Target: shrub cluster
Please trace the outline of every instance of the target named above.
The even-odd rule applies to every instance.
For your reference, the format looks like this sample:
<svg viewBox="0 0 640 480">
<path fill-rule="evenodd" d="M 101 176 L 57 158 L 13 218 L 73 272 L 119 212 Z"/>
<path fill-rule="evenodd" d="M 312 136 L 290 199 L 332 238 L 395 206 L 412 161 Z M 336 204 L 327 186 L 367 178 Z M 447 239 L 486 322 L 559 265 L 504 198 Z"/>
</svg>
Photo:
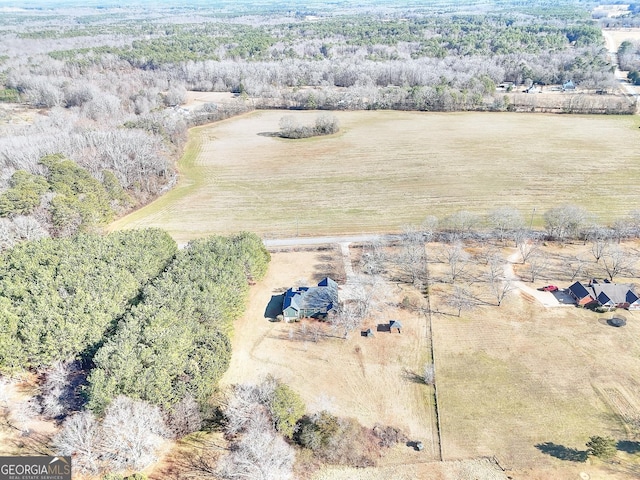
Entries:
<svg viewBox="0 0 640 480">
<path fill-rule="evenodd" d="M 316 136 L 320 136 L 333 134 L 339 132 L 339 123 L 336 117 L 330 114 L 324 114 L 317 117 L 312 125 L 300 125 L 293 116 L 285 116 L 280 121 L 280 129 L 279 136 L 283 138 L 294 139 L 308 138 Z"/>
</svg>

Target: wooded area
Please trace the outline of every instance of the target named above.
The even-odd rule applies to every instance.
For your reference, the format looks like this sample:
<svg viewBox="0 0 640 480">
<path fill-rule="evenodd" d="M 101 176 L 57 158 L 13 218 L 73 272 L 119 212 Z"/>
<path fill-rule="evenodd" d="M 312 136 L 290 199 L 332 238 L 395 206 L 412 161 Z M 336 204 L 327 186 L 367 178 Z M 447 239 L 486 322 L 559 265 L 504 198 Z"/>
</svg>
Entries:
<svg viewBox="0 0 640 480">
<path fill-rule="evenodd" d="M 85 234 L 68 239 L 45 239 L 22 243 L 6 252 L 0 261 L 0 323 L 0 372 L 16 373 L 25 369 L 46 369 L 58 362 L 83 361 L 89 370 L 89 407 L 100 413 L 118 395 L 127 394 L 164 407 L 173 406 L 189 394 L 204 405 L 227 366 L 231 354 L 228 337 L 232 331 L 232 321 L 244 311 L 249 281 L 260 279 L 266 272 L 269 256 L 258 236 L 242 234 L 227 238 L 217 237 L 193 242 L 178 252 L 175 242 L 164 232 L 157 230 L 135 230 L 101 236 Z"/>
<path fill-rule="evenodd" d="M 480 2 L 467 2 L 464 9 L 452 2 L 434 1 L 419 5 L 340 2 L 330 9 L 279 3 L 179 7 L 156 6 L 151 20 L 146 9 L 134 4 L 124 8 L 94 8 L 14 11 L 0 18 L 0 101 L 21 102 L 42 111 L 31 124 L 6 125 L 0 129 L 0 192 L 13 187 L 22 193 L 12 200 L 3 197 L 1 231 L 7 245 L 22 239 L 25 221 L 36 235 L 71 235 L 88 217 L 53 188 L 40 195 L 38 188 L 13 185 L 12 175 L 19 169 L 34 175 L 44 174 L 43 157 L 60 153 L 102 183 L 112 186 L 110 204 L 115 215 L 145 203 L 174 186 L 174 163 L 183 150 L 187 127 L 221 119 L 255 108 L 358 109 L 390 109 L 440 111 L 471 110 L 511 110 L 515 105 L 496 87 L 506 81 L 518 86 L 561 84 L 571 79 L 579 89 L 606 91 L 614 88 L 615 81 L 598 24 L 592 22 L 589 10 L 573 2 L 537 2 L 534 6 L 508 0 L 489 8 Z M 237 93 L 236 101 L 222 104 L 210 103 L 196 109 L 175 108 L 184 102 L 186 89 Z M 628 105 L 613 95 L 572 103 L 570 112 L 625 113 Z M 640 56 L 635 49 L 626 49 L 622 60 L 633 63 Z M 93 213 L 106 218 L 111 214 L 100 206 Z"/>
</svg>

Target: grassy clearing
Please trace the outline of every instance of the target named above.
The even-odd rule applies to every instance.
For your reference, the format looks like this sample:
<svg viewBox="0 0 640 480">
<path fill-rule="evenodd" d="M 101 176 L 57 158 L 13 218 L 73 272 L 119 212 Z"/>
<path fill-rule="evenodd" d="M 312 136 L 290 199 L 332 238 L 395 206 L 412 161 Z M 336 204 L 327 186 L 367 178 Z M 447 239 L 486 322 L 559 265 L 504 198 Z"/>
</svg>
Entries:
<svg viewBox="0 0 640 480">
<path fill-rule="evenodd" d="M 324 252 L 304 252 L 273 253 L 269 271 L 264 279 L 251 289 L 248 313 L 235 324 L 231 365 L 221 381 L 222 385 L 257 381 L 270 373 L 292 387 L 304 399 L 310 413 L 326 409 L 337 415 L 355 418 L 364 425 L 372 427 L 376 424 L 390 425 L 400 429 L 412 440 L 421 440 L 425 446 L 424 452 L 414 452 L 410 447 L 402 446 L 401 461 L 412 462 L 433 460 L 437 458 L 431 388 L 416 379 L 429 352 L 425 334 L 425 319 L 418 314 L 397 309 L 393 305 L 401 300 L 403 292 L 392 284 L 388 285 L 385 301 L 363 328 L 371 327 L 375 331 L 378 323 L 387 323 L 392 318 L 400 319 L 404 327 L 402 333 L 377 332 L 374 338 L 364 338 L 356 330 L 346 341 L 317 321 L 305 321 L 293 324 L 271 323 L 264 318 L 265 308 L 272 295 L 278 295 L 293 283 L 314 284 L 327 273 L 340 279 L 341 254 L 338 250 Z M 315 328 L 321 328 L 321 335 L 317 342 L 309 335 L 303 335 L 302 330 L 311 331 Z"/>
<path fill-rule="evenodd" d="M 640 40 L 640 29 L 636 28 L 627 28 L 623 29 L 607 29 L 606 34 L 613 40 L 616 50 L 622 42 L 626 41 L 630 41 L 632 42 Z"/>
<path fill-rule="evenodd" d="M 434 339 L 444 456 L 451 459 L 493 455 L 518 478 L 578 478 L 578 473 L 585 472 L 597 478 L 626 478 L 632 478 L 640 472 L 640 448 L 633 425 L 640 417 L 640 396 L 636 393 L 640 372 L 640 313 L 622 311 L 628 322 L 621 330 L 609 326 L 604 319 L 612 316 L 572 307 L 544 308 L 534 300 L 517 295 L 509 296 L 501 308 L 480 307 L 456 317 L 446 303 L 447 285 L 439 285 L 433 290 L 432 305 L 440 313 L 434 319 Z M 602 278 L 603 271 L 590 256 L 589 246 L 575 244 L 560 248 L 552 245 L 542 248 L 549 262 L 546 274 L 532 287 L 550 283 L 565 287 L 572 283 L 565 263 L 575 255 L 585 259 L 585 272 L 580 279 L 596 276 Z M 630 446 L 630 452 L 619 451 L 617 466 L 586 463 L 586 442 L 591 435 L 607 435 Z M 433 264 L 434 277 L 445 277 L 446 264 Z M 479 278 L 478 273 L 470 268 L 470 277 Z M 508 256 L 513 249 L 504 249 L 503 256 Z M 628 244 L 626 250 L 637 246 Z"/>
<path fill-rule="evenodd" d="M 399 230 L 405 224 L 421 222 L 427 215 L 443 216 L 462 209 L 485 213 L 496 206 L 512 204 L 528 216 L 536 208 L 534 223 L 541 224 L 544 210 L 565 203 L 581 204 L 605 222 L 625 213 L 640 202 L 640 192 L 636 186 L 640 176 L 640 165 L 637 161 L 638 119 L 634 117 L 541 115 L 497 113 L 344 112 L 335 112 L 342 126 L 337 135 L 292 141 L 263 135 L 277 130 L 283 111 L 261 111 L 192 130 L 187 153 L 179 164 L 180 178 L 177 188 L 152 204 L 112 224 L 113 229 L 155 226 L 167 229 L 179 242 L 210 234 L 248 230 L 272 237 Z M 303 123 L 314 118 L 317 112 L 294 112 Z"/>
</svg>

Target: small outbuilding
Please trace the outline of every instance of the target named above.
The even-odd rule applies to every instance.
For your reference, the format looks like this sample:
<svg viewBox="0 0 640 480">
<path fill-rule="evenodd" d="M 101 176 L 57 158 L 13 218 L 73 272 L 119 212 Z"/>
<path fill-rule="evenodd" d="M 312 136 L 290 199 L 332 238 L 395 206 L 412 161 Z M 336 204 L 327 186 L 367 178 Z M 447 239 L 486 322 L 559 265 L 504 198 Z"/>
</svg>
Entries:
<svg viewBox="0 0 640 480">
<path fill-rule="evenodd" d="M 397 329 L 398 333 L 401 333 L 402 326 L 400 322 L 396 320 L 391 320 L 389 326 L 389 331 L 393 333 L 393 329 Z"/>
<path fill-rule="evenodd" d="M 369 328 L 368 329 L 361 332 L 361 336 L 365 337 L 370 338 L 374 337 L 373 329 Z"/>
</svg>

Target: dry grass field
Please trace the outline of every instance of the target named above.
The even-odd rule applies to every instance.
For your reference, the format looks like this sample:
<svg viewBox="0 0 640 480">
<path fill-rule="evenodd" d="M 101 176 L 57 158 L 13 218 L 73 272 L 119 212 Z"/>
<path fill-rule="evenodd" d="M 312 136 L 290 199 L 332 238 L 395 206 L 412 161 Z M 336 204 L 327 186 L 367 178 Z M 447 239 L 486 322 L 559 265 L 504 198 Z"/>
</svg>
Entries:
<svg viewBox="0 0 640 480">
<path fill-rule="evenodd" d="M 629 322 L 620 330 L 605 323 L 611 316 L 573 307 L 545 308 L 531 296 L 514 291 L 500 307 L 477 307 L 458 316 L 445 303 L 450 286 L 440 284 L 432 288 L 432 308 L 439 313 L 433 319 L 433 329 L 444 459 L 452 459 L 494 455 L 513 478 L 577 478 L 581 472 L 593 478 L 636 478 L 640 473 L 640 443 L 637 436 L 640 417 L 640 312 L 622 312 Z M 566 289 L 573 281 L 566 263 L 578 256 L 584 261 L 584 271 L 578 279 L 583 281 L 592 276 L 602 278 L 604 273 L 589 252 L 590 245 L 575 244 L 562 247 L 551 244 L 541 249 L 548 265 L 544 273 L 532 287 L 552 283 Z M 604 465 L 596 461 L 586 461 L 586 442 L 591 435 L 608 435 L 621 442 L 616 465 Z M 482 266 L 470 266 L 461 284 L 481 277 Z M 447 265 L 441 263 L 432 265 L 434 278 L 446 278 Z M 516 265 L 515 272 L 526 278 L 526 266 Z M 505 258 L 512 255 L 515 249 L 505 248 L 502 252 Z M 633 252 L 637 244 L 625 244 L 625 251 Z M 472 290 L 487 289 L 481 284 L 473 284 Z M 473 247 L 466 250 L 477 255 L 479 248 Z M 616 280 L 634 282 L 633 277 Z M 432 251 L 443 247 L 434 244 Z"/>
<path fill-rule="evenodd" d="M 622 42 L 627 41 L 632 41 L 632 42 L 640 40 L 640 29 L 636 28 L 622 28 L 618 29 L 606 29 L 604 32 L 605 35 L 613 40 L 616 50 Z"/>
<path fill-rule="evenodd" d="M 178 166 L 181 176 L 177 187 L 148 206 L 112 224 L 112 229 L 154 226 L 165 228 L 180 242 L 210 234 L 247 230 L 269 237 L 400 230 L 404 224 L 418 224 L 428 215 L 442 216 L 461 209 L 484 213 L 497 206 L 513 205 L 527 215 L 536 207 L 535 223 L 540 224 L 542 211 L 564 203 L 580 204 L 605 221 L 624 214 L 640 202 L 637 186 L 640 175 L 636 146 L 640 135 L 637 117 L 540 115 L 497 113 L 343 112 L 335 112 L 342 126 L 339 134 L 302 140 L 286 140 L 267 135 L 278 130 L 281 116 L 293 114 L 303 122 L 312 122 L 318 112 L 257 111 L 250 114 L 191 130 L 187 151 Z"/>
<path fill-rule="evenodd" d="M 402 334 L 379 333 L 369 340 L 354 332 L 348 340 L 323 336 L 315 343 L 312 333 L 318 322 L 270 323 L 264 318 L 267 301 L 294 283 L 312 284 L 329 274 L 344 282 L 340 251 L 334 250 L 274 252 L 267 277 L 252 288 L 248 313 L 236 324 L 231 366 L 222 383 L 254 382 L 271 373 L 302 394 L 311 412 L 326 408 L 338 415 L 353 417 L 369 427 L 379 423 L 401 428 L 410 438 L 423 440 L 426 450 L 418 454 L 402 444 L 388 452 L 375 469 L 325 468 L 316 474 L 315 479 L 367 478 L 484 479 L 507 478 L 481 458 L 495 458 L 513 479 L 632 479 L 640 475 L 640 443 L 635 435 L 640 412 L 640 312 L 623 312 L 629 323 L 621 329 L 608 326 L 604 319 L 610 316 L 572 307 L 544 308 L 531 297 L 513 292 L 499 308 L 487 305 L 464 311 L 459 318 L 446 302 L 448 290 L 446 262 L 431 263 L 431 274 L 439 282 L 432 287 L 433 331 L 444 463 L 433 462 L 438 458 L 432 389 L 411 379 L 430 356 L 425 317 L 396 305 L 405 297 L 420 298 L 410 286 L 386 282 L 387 297 L 365 327 L 397 318 L 406 326 Z M 571 279 L 561 265 L 577 255 L 585 259 L 585 273 L 601 276 L 601 271 L 590 257 L 588 244 L 561 247 L 551 245 L 544 247 L 550 266 L 534 287 L 551 282 L 567 287 Z M 610 435 L 621 443 L 615 463 L 586 459 L 586 442 L 591 435 Z M 469 266 L 460 284 L 479 278 L 484 266 L 478 263 Z M 470 287 L 481 297 L 486 285 L 476 282 Z M 430 246 L 434 258 L 443 258 L 437 244 Z M 483 248 L 468 245 L 467 252 L 478 256 Z M 500 253 L 507 259 L 515 249 L 503 248 Z M 351 256 L 355 265 L 360 250 L 352 247 Z M 484 300 L 492 301 L 485 291 Z M 638 245 L 625 245 L 631 250 Z"/>
<path fill-rule="evenodd" d="M 299 323 L 272 323 L 265 319 L 265 309 L 272 295 L 279 295 L 293 283 L 316 284 L 324 275 L 340 278 L 340 255 L 335 252 L 304 251 L 272 253 L 272 263 L 266 278 L 252 288 L 248 312 L 234 327 L 233 354 L 230 368 L 222 379 L 223 384 L 255 382 L 270 374 L 288 384 L 302 396 L 311 413 L 325 409 L 337 415 L 355 418 L 365 425 L 372 427 L 377 423 L 400 428 L 410 439 L 424 441 L 425 451 L 417 453 L 405 446 L 404 461 L 437 459 L 432 402 L 433 391 L 415 378 L 428 358 L 430 352 L 425 334 L 426 317 L 384 304 L 366 326 L 377 330 L 377 323 L 387 323 L 391 318 L 400 320 L 404 327 L 402 334 L 385 332 L 376 333 L 374 338 L 361 337 L 360 331 L 353 332 L 346 341 L 318 321 L 303 321 Z M 402 288 L 389 285 L 386 302 L 399 302 L 404 294 Z M 315 328 L 320 328 L 319 340 L 314 342 L 312 333 Z"/>
</svg>

